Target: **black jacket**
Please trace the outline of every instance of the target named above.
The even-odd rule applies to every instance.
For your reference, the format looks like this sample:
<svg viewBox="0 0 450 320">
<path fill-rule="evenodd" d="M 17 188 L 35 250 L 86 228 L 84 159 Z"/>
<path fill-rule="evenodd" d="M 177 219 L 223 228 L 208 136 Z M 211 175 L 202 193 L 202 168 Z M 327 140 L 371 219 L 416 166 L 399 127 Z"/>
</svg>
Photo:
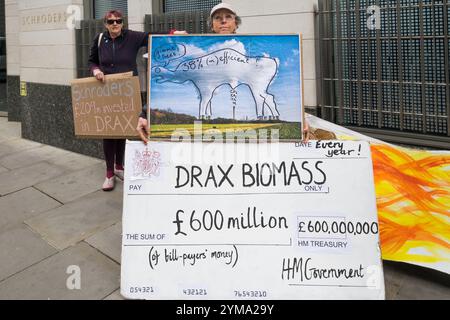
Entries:
<svg viewBox="0 0 450 320">
<path fill-rule="evenodd" d="M 134 76 L 138 75 L 137 70 L 136 57 L 139 49 L 144 46 L 148 46 L 148 40 L 149 34 L 144 32 L 140 32 L 129 30 L 123 30 L 121 35 L 115 39 L 111 38 L 108 31 L 104 32 L 100 45 L 100 49 L 98 46 L 99 34 L 95 37 L 91 46 L 90 55 L 88 62 L 91 72 L 98 67 L 104 74 L 112 74 L 133 71 Z"/>
</svg>

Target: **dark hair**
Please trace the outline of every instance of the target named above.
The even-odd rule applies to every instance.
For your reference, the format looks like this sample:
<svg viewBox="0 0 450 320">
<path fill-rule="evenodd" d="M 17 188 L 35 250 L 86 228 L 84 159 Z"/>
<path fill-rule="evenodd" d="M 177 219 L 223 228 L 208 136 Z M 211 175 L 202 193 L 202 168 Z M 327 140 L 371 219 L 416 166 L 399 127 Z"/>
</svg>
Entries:
<svg viewBox="0 0 450 320">
<path fill-rule="evenodd" d="M 123 15 L 121 11 L 117 10 L 111 10 L 107 12 L 104 17 L 104 23 L 106 23 L 106 22 L 110 16 L 116 16 L 118 18 L 123 18 Z"/>
<path fill-rule="evenodd" d="M 213 23 L 211 15 L 207 20 L 207 25 L 209 30 L 213 31 Z M 241 25 L 242 21 L 241 17 L 236 15 L 235 16 L 235 20 L 237 28 Z"/>
</svg>

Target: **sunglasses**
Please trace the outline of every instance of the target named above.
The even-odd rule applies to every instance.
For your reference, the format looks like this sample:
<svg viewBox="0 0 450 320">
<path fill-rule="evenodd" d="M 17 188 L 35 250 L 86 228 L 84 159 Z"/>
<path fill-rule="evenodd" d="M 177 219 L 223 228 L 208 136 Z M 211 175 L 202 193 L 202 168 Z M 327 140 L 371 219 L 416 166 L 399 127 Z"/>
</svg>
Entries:
<svg viewBox="0 0 450 320">
<path fill-rule="evenodd" d="M 123 23 L 123 19 L 109 19 L 106 21 L 108 25 L 113 25 L 115 23 L 119 24 L 119 25 Z"/>
</svg>

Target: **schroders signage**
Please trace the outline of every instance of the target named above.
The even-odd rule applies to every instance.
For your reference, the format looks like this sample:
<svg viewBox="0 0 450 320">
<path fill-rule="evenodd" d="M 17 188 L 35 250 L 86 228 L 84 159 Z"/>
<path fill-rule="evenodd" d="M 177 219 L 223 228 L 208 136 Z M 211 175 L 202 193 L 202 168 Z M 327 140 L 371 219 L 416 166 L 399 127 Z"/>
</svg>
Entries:
<svg viewBox="0 0 450 320">
<path fill-rule="evenodd" d="M 60 6 L 58 7 L 45 8 L 26 10 L 22 10 L 20 16 L 20 25 L 21 31 L 37 31 L 48 30 L 67 29 L 67 21 L 70 15 L 66 12 L 67 10 L 67 6 Z"/>
</svg>

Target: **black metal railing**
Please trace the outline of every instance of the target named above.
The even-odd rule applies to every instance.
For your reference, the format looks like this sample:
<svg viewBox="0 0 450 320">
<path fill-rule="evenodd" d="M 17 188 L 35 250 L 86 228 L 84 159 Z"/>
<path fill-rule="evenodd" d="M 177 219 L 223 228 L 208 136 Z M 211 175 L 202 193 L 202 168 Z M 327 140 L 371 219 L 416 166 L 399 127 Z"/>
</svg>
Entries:
<svg viewBox="0 0 450 320">
<path fill-rule="evenodd" d="M 437 147 L 450 149 L 450 107 L 449 48 L 450 8 L 446 1 L 432 0 L 319 0 L 319 64 L 321 85 L 319 91 L 320 116 L 325 119 L 374 136 L 395 142 Z M 368 28 L 367 21 L 370 17 L 366 9 L 373 4 L 380 9 L 381 24 L 379 29 L 372 30 Z"/>
</svg>

